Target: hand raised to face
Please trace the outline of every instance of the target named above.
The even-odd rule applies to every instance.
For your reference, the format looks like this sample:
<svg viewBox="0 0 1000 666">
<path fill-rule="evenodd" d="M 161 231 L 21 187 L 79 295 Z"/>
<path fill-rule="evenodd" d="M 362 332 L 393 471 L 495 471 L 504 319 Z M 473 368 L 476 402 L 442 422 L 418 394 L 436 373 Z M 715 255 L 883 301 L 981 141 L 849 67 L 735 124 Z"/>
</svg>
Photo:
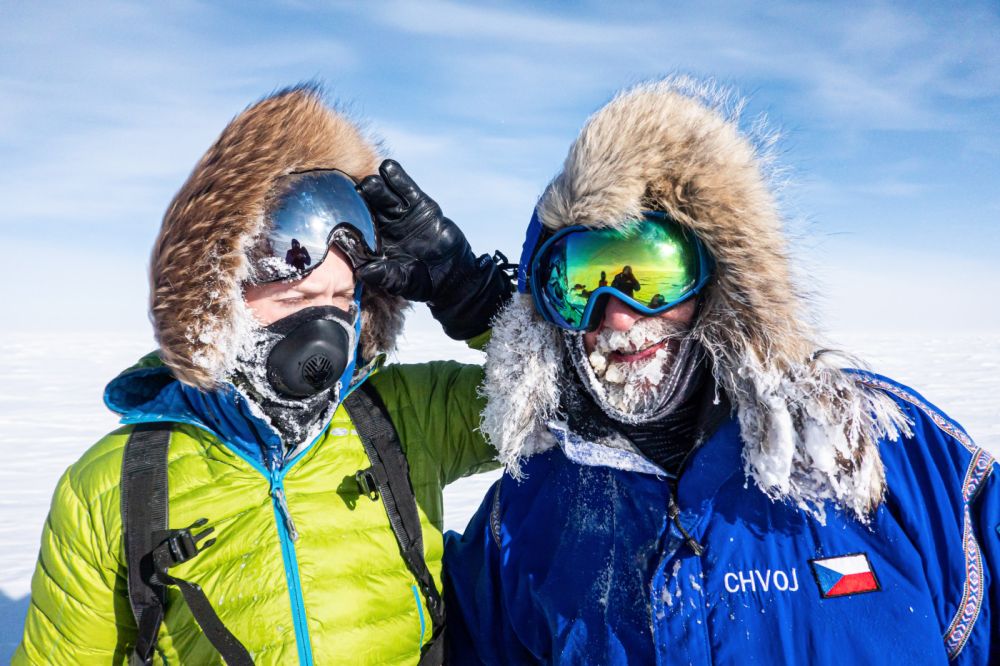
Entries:
<svg viewBox="0 0 1000 666">
<path fill-rule="evenodd" d="M 474 257 L 464 235 L 455 223 L 444 216 L 438 204 L 424 193 L 397 162 L 386 159 L 379 168 L 379 174 L 366 177 L 357 188 L 371 209 L 382 243 L 383 257 L 365 263 L 357 268 L 357 275 L 362 281 L 409 300 L 443 302 L 453 301 L 452 288 L 459 286 L 459 265 L 474 264 Z"/>
</svg>

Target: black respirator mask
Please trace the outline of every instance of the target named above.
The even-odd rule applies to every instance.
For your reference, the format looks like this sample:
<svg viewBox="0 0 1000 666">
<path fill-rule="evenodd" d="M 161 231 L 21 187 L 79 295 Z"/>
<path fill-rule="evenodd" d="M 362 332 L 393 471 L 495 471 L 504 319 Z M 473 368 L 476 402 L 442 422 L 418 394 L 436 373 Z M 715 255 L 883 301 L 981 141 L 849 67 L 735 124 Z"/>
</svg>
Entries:
<svg viewBox="0 0 1000 666">
<path fill-rule="evenodd" d="M 296 399 L 310 398 L 335 386 L 353 366 L 356 343 L 355 317 L 335 306 L 317 306 L 301 310 L 266 327 L 271 347 L 264 364 L 267 381 L 281 397 Z M 343 384 L 350 381 L 348 376 Z"/>
<path fill-rule="evenodd" d="M 355 357 L 360 319 L 359 308 L 356 301 L 348 313 L 334 306 L 309 307 L 277 321 L 266 327 L 255 328 L 238 354 L 232 380 L 237 389 L 263 413 L 288 447 L 293 448 L 315 435 L 317 427 L 327 422 L 349 388 L 355 369 Z"/>
</svg>

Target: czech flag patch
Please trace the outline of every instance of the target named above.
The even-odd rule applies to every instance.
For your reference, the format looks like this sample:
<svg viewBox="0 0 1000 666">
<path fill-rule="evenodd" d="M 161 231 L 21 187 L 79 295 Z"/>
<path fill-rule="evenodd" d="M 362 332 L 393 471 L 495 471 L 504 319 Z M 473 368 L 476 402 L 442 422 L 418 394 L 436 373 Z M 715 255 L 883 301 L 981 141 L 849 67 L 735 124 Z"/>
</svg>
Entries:
<svg viewBox="0 0 1000 666">
<path fill-rule="evenodd" d="M 857 553 L 843 556 L 809 560 L 816 581 L 820 589 L 821 598 L 826 599 L 876 591 L 880 590 L 880 586 L 867 555 L 863 553 Z"/>
</svg>

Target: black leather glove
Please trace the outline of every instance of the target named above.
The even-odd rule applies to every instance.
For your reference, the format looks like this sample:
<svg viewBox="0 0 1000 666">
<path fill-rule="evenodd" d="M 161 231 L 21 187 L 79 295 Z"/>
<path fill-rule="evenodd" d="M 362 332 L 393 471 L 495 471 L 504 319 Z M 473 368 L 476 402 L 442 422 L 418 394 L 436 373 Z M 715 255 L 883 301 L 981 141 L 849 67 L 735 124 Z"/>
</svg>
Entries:
<svg viewBox="0 0 1000 666">
<path fill-rule="evenodd" d="M 382 241 L 383 257 L 361 263 L 355 273 L 362 281 L 409 300 L 427 301 L 432 313 L 450 337 L 463 340 L 475 337 L 489 328 L 492 317 L 509 298 L 513 290 L 510 279 L 488 255 L 476 257 L 459 227 L 443 215 L 439 206 L 420 189 L 397 162 L 388 159 L 380 165 L 379 175 L 368 176 L 357 188 L 369 205 Z"/>
</svg>

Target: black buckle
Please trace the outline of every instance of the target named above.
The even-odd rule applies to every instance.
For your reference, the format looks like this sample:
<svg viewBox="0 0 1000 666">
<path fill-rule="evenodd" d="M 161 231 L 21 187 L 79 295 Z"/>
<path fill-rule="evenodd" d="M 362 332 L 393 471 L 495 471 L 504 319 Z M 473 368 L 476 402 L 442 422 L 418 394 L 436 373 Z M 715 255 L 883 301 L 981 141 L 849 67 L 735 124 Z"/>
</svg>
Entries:
<svg viewBox="0 0 1000 666">
<path fill-rule="evenodd" d="M 372 468 L 356 471 L 355 478 L 358 484 L 360 494 L 364 495 L 373 501 L 379 500 L 379 494 L 377 481 L 374 476 Z"/>
<path fill-rule="evenodd" d="M 153 563 L 157 572 L 164 575 L 168 569 L 191 559 L 203 550 L 214 544 L 216 540 L 212 538 L 203 544 L 199 543 L 214 531 L 213 526 L 194 535 L 192 531 L 203 526 L 208 522 L 208 518 L 201 518 L 189 527 L 176 530 L 169 530 L 161 534 L 165 535 L 162 541 L 153 551 Z"/>
</svg>

